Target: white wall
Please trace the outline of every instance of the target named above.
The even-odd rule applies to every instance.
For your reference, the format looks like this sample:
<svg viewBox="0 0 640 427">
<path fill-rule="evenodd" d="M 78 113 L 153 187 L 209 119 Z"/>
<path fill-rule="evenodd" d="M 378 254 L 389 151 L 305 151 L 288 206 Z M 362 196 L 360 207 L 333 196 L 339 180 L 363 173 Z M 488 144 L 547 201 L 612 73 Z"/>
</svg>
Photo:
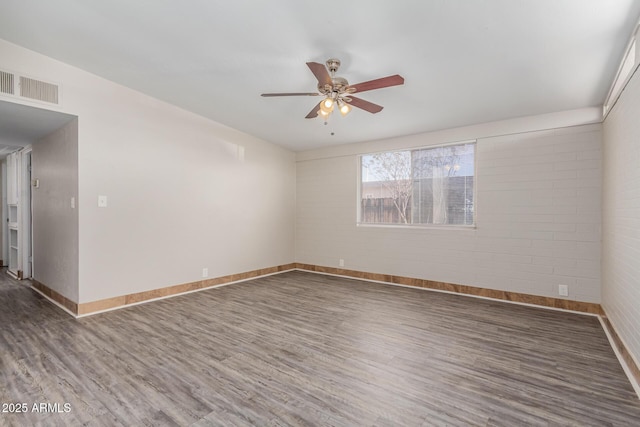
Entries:
<svg viewBox="0 0 640 427">
<path fill-rule="evenodd" d="M 558 284 L 569 285 L 570 299 L 591 302 L 600 302 L 601 146 L 601 125 L 595 124 L 570 127 L 561 127 L 598 120 L 592 109 L 425 134 L 307 152 L 298 154 L 297 194 L 296 262 L 336 267 L 341 257 L 347 269 L 404 276 L 553 297 L 558 297 Z M 356 226 L 358 154 L 382 150 L 398 149 L 452 142 L 477 138 L 477 230 Z M 558 129 L 534 131 L 545 126 Z"/>
<path fill-rule="evenodd" d="M 638 365 L 640 361 L 640 121 L 640 72 L 636 71 L 615 105 L 604 122 L 604 189 L 603 214 L 603 306 L 611 321 Z"/>
<path fill-rule="evenodd" d="M 32 188 L 32 203 L 34 279 L 73 301 L 78 301 L 78 209 L 71 207 L 71 198 L 78 199 L 78 123 L 75 119 L 33 144 L 32 155 L 32 179 L 39 179 L 39 188 Z"/>
<path fill-rule="evenodd" d="M 61 84 L 63 105 L 57 110 L 78 116 L 79 202 L 79 303 L 86 302 L 188 282 L 200 280 L 203 266 L 209 268 L 209 277 L 214 277 L 294 262 L 295 158 L 293 153 L 271 144 L 20 47 L 0 40 L 0 57 L 4 68 Z M 97 208 L 97 195 L 108 195 L 108 208 Z M 244 148 L 244 160 L 238 155 Z"/>
</svg>

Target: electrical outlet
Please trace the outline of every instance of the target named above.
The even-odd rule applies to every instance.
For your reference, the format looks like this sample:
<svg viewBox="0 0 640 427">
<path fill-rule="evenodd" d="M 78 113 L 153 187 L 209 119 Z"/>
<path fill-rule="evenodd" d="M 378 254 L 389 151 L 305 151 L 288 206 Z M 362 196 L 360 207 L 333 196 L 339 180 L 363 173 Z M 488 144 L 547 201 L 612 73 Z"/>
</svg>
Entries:
<svg viewBox="0 0 640 427">
<path fill-rule="evenodd" d="M 569 295 L 568 286 L 568 285 L 559 284 L 558 287 L 558 292 L 560 296 L 565 296 L 565 297 Z"/>
<path fill-rule="evenodd" d="M 203 278 L 207 278 L 209 274 L 208 271 L 208 267 L 207 269 L 206 267 L 202 269 L 202 276 Z"/>
<path fill-rule="evenodd" d="M 340 267 L 344 267 L 345 263 L 344 264 L 344 259 L 340 259 L 339 261 L 339 265 Z"/>
</svg>

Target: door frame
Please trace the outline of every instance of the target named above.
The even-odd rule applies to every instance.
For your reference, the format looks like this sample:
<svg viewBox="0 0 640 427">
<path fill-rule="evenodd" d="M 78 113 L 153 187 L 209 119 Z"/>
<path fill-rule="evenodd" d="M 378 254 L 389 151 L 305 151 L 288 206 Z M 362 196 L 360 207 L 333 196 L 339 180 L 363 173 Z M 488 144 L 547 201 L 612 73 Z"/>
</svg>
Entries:
<svg viewBox="0 0 640 427">
<path fill-rule="evenodd" d="M 22 271 L 22 279 L 29 279 L 33 277 L 33 247 L 32 200 L 32 176 L 31 172 L 32 158 L 32 146 L 28 145 L 19 151 L 20 158 L 19 193 L 19 236 L 20 240 L 19 251 L 20 266 Z"/>
</svg>

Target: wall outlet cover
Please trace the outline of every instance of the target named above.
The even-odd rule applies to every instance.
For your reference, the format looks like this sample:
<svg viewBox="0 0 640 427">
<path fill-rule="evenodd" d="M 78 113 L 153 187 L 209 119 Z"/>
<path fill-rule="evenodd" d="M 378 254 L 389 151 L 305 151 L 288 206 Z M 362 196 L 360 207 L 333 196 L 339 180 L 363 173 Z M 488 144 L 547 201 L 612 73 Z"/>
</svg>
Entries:
<svg viewBox="0 0 640 427">
<path fill-rule="evenodd" d="M 558 284 L 558 292 L 560 296 L 568 296 L 569 294 L 568 289 L 568 285 L 564 285 L 560 284 L 559 286 Z"/>
</svg>

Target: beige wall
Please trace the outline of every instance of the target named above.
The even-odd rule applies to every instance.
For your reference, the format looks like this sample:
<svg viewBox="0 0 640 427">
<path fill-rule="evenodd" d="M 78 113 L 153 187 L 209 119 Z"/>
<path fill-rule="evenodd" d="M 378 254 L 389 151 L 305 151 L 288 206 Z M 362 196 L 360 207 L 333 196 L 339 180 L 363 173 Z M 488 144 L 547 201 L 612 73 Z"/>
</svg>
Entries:
<svg viewBox="0 0 640 427">
<path fill-rule="evenodd" d="M 297 261 L 335 267 L 341 257 L 348 268 L 558 297 L 557 284 L 569 284 L 570 298 L 590 302 L 600 302 L 600 187 L 601 125 L 577 126 L 599 120 L 598 108 L 580 110 L 299 153 L 294 153 L 25 49 L 0 40 L 0 55 L 10 69 L 61 84 L 63 104 L 58 110 L 78 116 L 78 201 L 79 227 L 78 303 L 200 280 L 203 266 L 214 277 Z M 478 227 L 474 230 L 405 229 L 382 227 L 356 227 L 357 154 L 383 150 L 424 146 L 478 138 Z M 97 208 L 97 195 L 107 195 L 109 206 Z"/>
<path fill-rule="evenodd" d="M 184 283 L 202 280 L 202 268 L 208 268 L 210 278 L 289 263 L 294 261 L 295 158 L 293 153 L 279 147 L 47 57 L 0 40 L 0 56 L 7 69 L 61 85 L 62 106 L 49 108 L 78 116 L 78 233 L 79 250 L 77 302 L 82 303 Z M 98 208 L 97 202 L 99 194 L 108 196 L 108 208 Z"/>
<path fill-rule="evenodd" d="M 62 295 L 74 301 L 78 301 L 78 209 L 72 207 L 71 198 L 77 203 L 78 193 L 78 123 L 76 119 L 33 144 L 32 157 L 32 179 L 39 179 L 39 188 L 32 188 L 33 256 L 34 263 L 33 278 Z"/>
<path fill-rule="evenodd" d="M 604 189 L 603 212 L 603 306 L 619 335 L 634 358 L 637 366 L 640 366 L 640 120 L 640 72 L 637 71 L 629 82 L 604 122 Z"/>
<path fill-rule="evenodd" d="M 412 277 L 558 298 L 558 284 L 569 285 L 569 299 L 600 303 L 601 124 L 575 126 L 587 116 L 569 113 L 562 115 L 484 125 L 468 128 L 299 153 L 297 172 L 297 207 L 296 262 L 338 267 L 339 259 L 344 259 L 346 269 Z M 453 229 L 365 226 L 356 225 L 358 154 L 378 151 L 448 143 L 477 138 L 477 229 Z M 536 130 L 546 125 L 546 130 Z"/>
</svg>

